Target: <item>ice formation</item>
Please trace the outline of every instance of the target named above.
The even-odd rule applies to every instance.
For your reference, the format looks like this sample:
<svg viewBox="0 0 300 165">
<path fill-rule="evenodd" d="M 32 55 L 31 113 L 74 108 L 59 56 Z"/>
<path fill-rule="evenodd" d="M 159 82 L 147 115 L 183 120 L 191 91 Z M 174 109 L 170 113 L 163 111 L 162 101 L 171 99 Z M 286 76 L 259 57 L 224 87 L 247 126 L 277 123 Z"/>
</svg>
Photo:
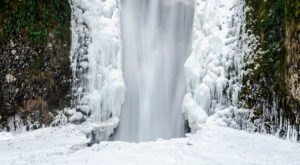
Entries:
<svg viewBox="0 0 300 165">
<path fill-rule="evenodd" d="M 98 0 L 71 0 L 72 12 L 73 13 L 72 20 L 72 56 L 73 82 L 73 105 L 76 110 L 69 119 L 73 122 L 79 122 L 85 120 L 89 121 L 96 125 L 95 128 L 102 131 L 104 137 L 108 137 L 118 125 L 119 121 L 121 106 L 124 101 L 125 87 L 122 74 L 120 24 L 120 15 L 119 17 L 120 4 L 118 0 L 108 0 L 104 1 Z"/>
<path fill-rule="evenodd" d="M 205 112 L 209 116 L 215 113 L 218 109 L 222 109 L 237 104 L 238 92 L 240 88 L 241 72 L 243 56 L 243 44 L 241 39 L 243 15 L 243 1 L 235 0 L 196 0 L 195 5 L 195 12 L 194 19 L 192 52 L 185 64 L 185 68 L 187 91 L 183 105 L 183 110 L 185 118 L 189 120 L 189 124 L 192 130 L 195 130 L 199 124 L 203 123 L 206 115 L 201 112 L 195 113 L 195 108 Z"/>
</svg>

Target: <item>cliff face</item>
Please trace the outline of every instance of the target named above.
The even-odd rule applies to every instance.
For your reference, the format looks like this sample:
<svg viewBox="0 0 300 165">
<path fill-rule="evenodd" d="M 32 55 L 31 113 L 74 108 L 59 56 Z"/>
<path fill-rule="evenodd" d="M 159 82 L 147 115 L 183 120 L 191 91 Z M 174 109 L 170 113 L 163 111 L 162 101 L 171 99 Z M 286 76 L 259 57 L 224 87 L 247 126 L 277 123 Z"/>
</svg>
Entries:
<svg viewBox="0 0 300 165">
<path fill-rule="evenodd" d="M 300 43 L 300 37 L 299 33 L 300 27 L 300 2 L 297 0 L 270 0 L 266 1 L 262 0 L 246 0 L 247 11 L 246 16 L 247 25 L 246 27 L 248 34 L 256 36 L 256 41 L 252 41 L 256 46 L 251 55 L 248 55 L 245 60 L 248 61 L 245 66 L 245 70 L 250 72 L 244 76 L 243 87 L 240 97 L 243 101 L 242 106 L 248 108 L 253 108 L 253 115 L 250 120 L 257 126 L 257 131 L 269 133 L 278 133 L 282 137 L 295 137 L 299 138 L 300 110 L 300 87 L 299 83 L 300 63 Z"/>
<path fill-rule="evenodd" d="M 288 1 L 288 13 L 287 22 L 285 26 L 285 35 L 286 39 L 284 44 L 287 50 L 287 61 L 288 69 L 286 75 L 286 82 L 288 85 L 288 89 L 291 94 L 293 98 L 300 102 L 300 49 L 300 2 L 298 1 Z M 297 121 L 298 124 L 300 124 L 300 121 Z"/>
<path fill-rule="evenodd" d="M 39 1 L 41 0 L 0 0 L 0 129 L 15 129 L 19 125 L 27 126 L 27 129 L 34 129 L 49 124 L 52 120 L 56 110 L 69 106 L 70 78 L 71 80 L 70 61 L 69 57 L 71 39 L 70 22 L 71 9 L 67 0 Z"/>
</svg>

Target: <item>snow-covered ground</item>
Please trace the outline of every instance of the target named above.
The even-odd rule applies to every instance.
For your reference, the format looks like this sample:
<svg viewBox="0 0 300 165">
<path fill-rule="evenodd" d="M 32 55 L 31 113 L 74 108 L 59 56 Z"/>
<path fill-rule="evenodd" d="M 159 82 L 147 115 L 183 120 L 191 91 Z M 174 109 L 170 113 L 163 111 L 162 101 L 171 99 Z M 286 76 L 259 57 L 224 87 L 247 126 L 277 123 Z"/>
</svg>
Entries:
<svg viewBox="0 0 300 165">
<path fill-rule="evenodd" d="M 233 165 L 249 165 L 265 165 L 269 164 L 276 165 L 296 165 L 300 163 L 300 144 L 282 140 L 272 136 L 256 134 L 250 134 L 246 132 L 218 126 L 213 124 L 207 124 L 202 126 L 200 131 L 196 134 L 183 138 L 168 140 L 159 140 L 155 142 L 132 143 L 122 142 L 102 142 L 91 147 L 86 147 L 87 140 L 82 132 L 83 126 L 68 125 L 63 127 L 47 128 L 21 134 L 0 133 L 0 165 L 9 165 L 28 164 L 32 165 L 54 164 L 70 164 L 75 165 L 79 164 L 116 165 L 160 165 L 158 164 L 166 165 L 170 164 L 179 165 L 224 165 L 228 164 Z"/>
</svg>

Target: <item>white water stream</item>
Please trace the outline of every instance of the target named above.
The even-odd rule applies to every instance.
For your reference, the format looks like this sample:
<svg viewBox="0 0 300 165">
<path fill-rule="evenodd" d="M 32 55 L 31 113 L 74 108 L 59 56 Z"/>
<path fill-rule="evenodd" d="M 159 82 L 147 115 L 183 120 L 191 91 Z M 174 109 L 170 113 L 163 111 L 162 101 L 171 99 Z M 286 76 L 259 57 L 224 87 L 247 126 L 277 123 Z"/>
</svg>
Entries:
<svg viewBox="0 0 300 165">
<path fill-rule="evenodd" d="M 193 2 L 173 0 L 168 1 L 160 0 L 123 0 L 121 16 L 122 24 L 123 56 L 123 71 L 127 90 L 125 102 L 122 109 L 119 128 L 117 132 L 117 139 L 129 141 L 143 141 L 154 140 L 158 138 L 168 138 L 184 136 L 184 120 L 181 110 L 183 98 L 186 89 L 184 75 L 184 63 L 189 56 L 193 18 Z"/>
</svg>

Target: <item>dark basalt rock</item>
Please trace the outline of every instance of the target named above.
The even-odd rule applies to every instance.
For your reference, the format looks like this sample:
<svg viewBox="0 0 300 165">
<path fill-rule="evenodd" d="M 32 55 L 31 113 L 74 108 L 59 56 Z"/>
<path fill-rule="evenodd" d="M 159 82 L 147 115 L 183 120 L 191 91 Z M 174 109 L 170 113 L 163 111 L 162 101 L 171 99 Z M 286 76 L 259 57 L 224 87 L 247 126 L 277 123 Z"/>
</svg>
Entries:
<svg viewBox="0 0 300 165">
<path fill-rule="evenodd" d="M 21 34 L 16 34 L 1 42 L 0 52 L 1 56 L 0 61 L 0 105 L 1 123 L 2 129 L 6 124 L 7 118 L 16 114 L 16 113 L 20 114 L 24 122 L 24 125 L 29 125 L 38 122 L 41 127 L 42 124 L 49 125 L 55 113 L 55 109 L 63 108 L 64 106 L 68 106 L 68 100 L 67 96 L 70 90 L 70 77 L 69 58 L 62 55 L 55 49 L 47 47 L 33 47 L 30 42 L 29 38 Z"/>
<path fill-rule="evenodd" d="M 12 0 L 8 1 L 4 0 L 0 0 L 0 96 L 0 129 L 14 130 L 15 126 L 8 126 L 8 120 L 13 120 L 15 115 L 20 116 L 23 125 L 29 130 L 38 128 L 44 125 L 49 125 L 56 114 L 56 110 L 62 109 L 70 106 L 71 79 L 70 58 L 71 33 L 70 28 L 70 22 L 71 10 L 67 0 L 57 1 L 46 1 L 32 0 L 24 1 Z M 30 21 L 24 22 L 23 17 L 30 18 Z M 19 15 L 25 13 L 27 15 Z"/>
</svg>

